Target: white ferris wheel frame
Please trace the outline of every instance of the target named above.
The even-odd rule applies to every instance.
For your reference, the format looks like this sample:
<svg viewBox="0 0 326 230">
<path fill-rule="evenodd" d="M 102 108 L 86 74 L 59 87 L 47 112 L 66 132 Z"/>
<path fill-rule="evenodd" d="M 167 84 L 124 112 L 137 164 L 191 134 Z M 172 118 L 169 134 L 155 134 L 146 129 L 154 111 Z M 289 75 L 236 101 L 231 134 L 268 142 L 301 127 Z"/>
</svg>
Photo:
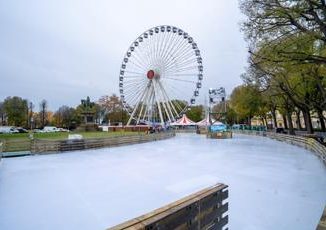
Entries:
<svg viewBox="0 0 326 230">
<path fill-rule="evenodd" d="M 195 104 L 195 97 L 199 96 L 199 91 L 203 77 L 203 71 L 202 58 L 197 45 L 192 38 L 184 31 L 174 26 L 164 25 L 151 28 L 140 35 L 137 39 L 132 42 L 123 59 L 120 70 L 119 79 L 119 89 L 122 103 L 130 115 L 127 125 L 130 125 L 133 119 L 137 125 L 142 122 L 155 122 L 163 125 L 167 122 L 174 122 L 185 112 L 189 105 Z M 180 92 L 184 90 L 192 92 L 186 103 L 179 102 L 183 98 L 177 98 L 177 94 L 183 96 L 186 94 Z"/>
</svg>

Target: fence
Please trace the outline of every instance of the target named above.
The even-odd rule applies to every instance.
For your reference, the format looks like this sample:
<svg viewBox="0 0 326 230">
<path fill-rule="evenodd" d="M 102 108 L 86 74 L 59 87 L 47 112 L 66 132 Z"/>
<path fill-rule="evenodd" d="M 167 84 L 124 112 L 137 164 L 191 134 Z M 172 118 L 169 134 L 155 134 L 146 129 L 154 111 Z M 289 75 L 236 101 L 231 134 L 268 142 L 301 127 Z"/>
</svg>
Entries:
<svg viewBox="0 0 326 230">
<path fill-rule="evenodd" d="M 175 132 L 161 132 L 163 133 L 145 134 L 125 136 L 115 136 L 107 138 L 88 139 L 74 140 L 44 140 L 36 139 L 32 141 L 31 148 L 31 152 L 40 154 L 40 153 L 44 154 L 54 152 L 60 152 L 78 150 L 99 148 L 117 146 L 125 145 L 130 144 L 142 143 L 146 142 L 166 139 L 175 136 Z"/>
<path fill-rule="evenodd" d="M 326 230 L 326 205 L 325 207 L 319 223 L 316 229 L 317 230 Z"/>
<path fill-rule="evenodd" d="M 8 139 L 4 140 L 1 140 L 2 145 L 0 148 L 0 152 L 14 152 L 25 151 L 30 150 L 31 146 L 31 141 L 28 139 L 22 139 L 24 140 L 18 139 Z"/>
<path fill-rule="evenodd" d="M 216 185 L 205 189 L 172 203 L 151 212 L 118 225 L 108 229 L 109 230 L 150 230 L 189 229 L 199 230 L 202 229 L 212 229 L 217 230 L 222 229 L 228 222 L 228 217 L 226 213 L 228 209 L 228 204 L 226 201 L 228 194 L 227 185 L 221 184 Z"/>
<path fill-rule="evenodd" d="M 140 143 L 152 141 L 160 140 L 168 138 L 175 136 L 175 132 L 161 132 L 163 133 L 146 134 L 115 136 L 104 138 L 98 138 L 75 140 L 46 140 L 42 139 L 24 140 L 0 140 L 0 158 L 3 157 L 21 156 L 33 154 L 33 153 L 40 154 L 44 154 L 56 152 L 60 152 L 78 150 L 97 148 L 116 146 Z"/>
<path fill-rule="evenodd" d="M 311 151 L 321 159 L 326 166 L 326 147 L 313 138 L 298 136 L 282 134 L 275 133 L 269 132 L 258 131 L 240 130 L 233 130 L 233 132 L 238 133 L 250 135 L 255 135 L 268 137 L 276 140 L 281 141 L 294 145 L 302 147 Z"/>
</svg>

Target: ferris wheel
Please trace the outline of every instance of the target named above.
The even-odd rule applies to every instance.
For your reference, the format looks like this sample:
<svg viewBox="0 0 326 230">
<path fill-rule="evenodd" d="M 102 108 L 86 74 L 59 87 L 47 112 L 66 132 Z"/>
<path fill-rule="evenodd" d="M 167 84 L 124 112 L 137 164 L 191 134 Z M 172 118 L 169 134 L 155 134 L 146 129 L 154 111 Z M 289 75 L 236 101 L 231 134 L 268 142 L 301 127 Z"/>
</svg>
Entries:
<svg viewBox="0 0 326 230">
<path fill-rule="evenodd" d="M 174 122 L 185 112 L 189 105 L 195 104 L 195 99 L 199 94 L 199 89 L 202 87 L 203 71 L 202 59 L 198 48 L 192 37 L 182 30 L 174 26 L 165 25 L 152 28 L 141 34 L 131 45 L 128 49 L 123 59 L 120 71 L 119 80 L 119 89 L 122 101 L 124 106 L 130 115 L 127 125 L 145 123 L 158 123 L 163 124 L 167 122 Z"/>
</svg>

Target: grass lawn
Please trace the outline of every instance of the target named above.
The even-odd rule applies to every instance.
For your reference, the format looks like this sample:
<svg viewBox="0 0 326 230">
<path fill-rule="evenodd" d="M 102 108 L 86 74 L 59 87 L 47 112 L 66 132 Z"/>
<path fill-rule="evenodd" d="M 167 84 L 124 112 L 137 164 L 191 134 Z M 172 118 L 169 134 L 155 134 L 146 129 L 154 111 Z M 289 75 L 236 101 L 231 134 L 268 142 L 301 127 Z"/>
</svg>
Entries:
<svg viewBox="0 0 326 230">
<path fill-rule="evenodd" d="M 97 131 L 93 132 L 59 132 L 39 133 L 34 133 L 33 136 L 36 139 L 43 139 L 60 140 L 67 139 L 69 134 L 80 134 L 85 138 L 103 138 L 112 136 L 131 135 L 135 135 L 139 133 L 137 132 L 123 132 L 125 131 L 119 132 L 108 132 Z M 20 133 L 16 134 L 0 134 L 0 140 L 25 140 L 29 139 L 29 133 Z"/>
<path fill-rule="evenodd" d="M 136 135 L 140 133 L 136 132 L 126 132 L 122 131 L 118 132 L 108 132 L 96 131 L 94 132 L 60 132 L 38 133 L 33 134 L 34 139 L 57 140 L 62 140 L 67 139 L 69 134 L 81 134 L 85 139 L 94 138 L 103 138 L 115 136 L 130 135 Z M 29 151 L 31 145 L 31 141 L 29 137 L 30 133 L 19 133 L 17 134 L 0 134 L 0 151 L 8 152 Z M 2 142 L 2 147 L 1 145 Z"/>
</svg>

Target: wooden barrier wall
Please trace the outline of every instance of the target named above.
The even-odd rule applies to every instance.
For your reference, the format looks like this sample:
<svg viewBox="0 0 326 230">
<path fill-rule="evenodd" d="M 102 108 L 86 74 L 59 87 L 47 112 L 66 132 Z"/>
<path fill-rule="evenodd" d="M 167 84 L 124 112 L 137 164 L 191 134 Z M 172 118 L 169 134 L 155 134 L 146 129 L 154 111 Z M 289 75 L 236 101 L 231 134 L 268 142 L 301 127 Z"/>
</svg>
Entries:
<svg viewBox="0 0 326 230">
<path fill-rule="evenodd" d="M 74 140 L 47 140 L 33 139 L 31 146 L 31 153 L 44 154 L 55 152 L 60 152 L 78 150 L 98 148 L 117 146 L 132 144 L 141 143 L 152 141 L 161 140 L 169 138 L 175 136 L 175 132 L 163 132 L 161 133 L 145 134 L 125 136 L 115 136 L 107 138 L 88 139 Z"/>
<path fill-rule="evenodd" d="M 237 133 L 251 135 L 255 135 L 269 137 L 269 138 L 284 142 L 294 145 L 299 146 L 311 151 L 321 159 L 326 166 L 326 146 L 323 145 L 316 140 L 312 138 L 300 136 L 289 135 L 285 134 L 281 134 L 270 132 L 259 131 L 241 130 L 233 130 L 234 133 Z"/>
<path fill-rule="evenodd" d="M 226 213 L 228 209 L 228 204 L 226 201 L 228 194 L 227 186 L 223 184 L 217 184 L 217 185 L 204 189 L 198 192 L 146 214 L 110 228 L 107 230 L 169 230 L 173 229 L 184 230 L 189 229 L 198 230 L 207 229 L 222 230 L 224 226 L 228 223 L 228 217 Z"/>
<path fill-rule="evenodd" d="M 316 229 L 317 230 L 326 230 L 326 205 L 325 207 L 319 223 Z"/>
</svg>

